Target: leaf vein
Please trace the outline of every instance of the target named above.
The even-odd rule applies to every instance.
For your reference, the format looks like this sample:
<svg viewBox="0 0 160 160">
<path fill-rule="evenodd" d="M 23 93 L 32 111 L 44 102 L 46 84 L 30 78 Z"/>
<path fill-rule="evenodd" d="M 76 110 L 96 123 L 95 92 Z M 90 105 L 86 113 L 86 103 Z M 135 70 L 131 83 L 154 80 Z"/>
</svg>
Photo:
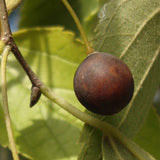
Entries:
<svg viewBox="0 0 160 160">
<path fill-rule="evenodd" d="M 121 5 L 125 3 L 127 0 L 124 0 L 120 3 L 119 3 L 113 12 L 113 13 L 108 22 L 106 25 L 107 26 L 103 29 L 106 30 L 107 29 L 113 19 L 116 14 L 117 10 L 121 7 Z M 98 48 L 98 49 L 102 47 L 103 44 L 106 37 L 104 37 L 101 43 Z"/>
<path fill-rule="evenodd" d="M 133 43 L 136 39 L 143 29 L 147 24 L 154 16 L 160 12 L 160 7 L 156 9 L 153 13 L 148 16 L 148 17 L 144 22 L 143 24 L 142 22 L 142 24 L 137 31 L 134 36 L 130 43 L 128 45 L 121 54 L 119 58 L 122 59 L 123 56 L 124 58 L 124 56 L 127 52 Z"/>
<path fill-rule="evenodd" d="M 41 55 L 49 56 L 51 58 L 55 58 L 59 60 L 64 62 L 73 66 L 78 66 L 78 63 L 71 61 L 67 60 L 69 59 L 64 59 L 61 57 L 57 55 L 48 55 L 47 52 L 40 52 L 36 50 L 31 50 L 26 48 L 20 47 L 18 48 L 22 48 L 20 49 L 28 52 L 34 52 L 34 54 L 38 54 L 41 53 Z"/>
<path fill-rule="evenodd" d="M 127 117 L 128 114 L 130 110 L 132 105 L 131 106 L 132 103 L 135 99 L 145 80 L 151 69 L 153 65 L 153 64 L 158 56 L 160 52 L 160 45 L 159 45 L 157 50 L 156 51 L 154 56 L 151 61 L 151 62 L 146 71 L 144 74 L 144 75 L 141 80 L 137 88 L 131 101 L 130 104 L 126 110 L 125 114 L 124 115 L 119 124 L 118 128 L 120 128 L 124 122 Z"/>
<path fill-rule="evenodd" d="M 109 135 L 108 138 L 110 143 L 112 147 L 114 152 L 115 152 L 116 158 L 118 160 L 124 160 L 121 155 L 112 137 Z"/>
<path fill-rule="evenodd" d="M 55 137 L 53 138 L 56 143 L 57 147 L 58 145 L 60 149 L 66 157 L 69 157 L 68 154 L 62 146 L 62 145 L 58 139 L 57 136 L 56 137 L 53 131 L 52 131 L 48 125 L 49 124 L 45 121 L 47 120 L 45 119 L 43 114 L 42 114 L 42 110 L 40 110 L 41 112 L 40 112 L 42 117 L 44 120 L 44 124 L 51 135 L 51 137 Z M 48 138 L 48 140 L 49 140 L 49 139 Z"/>
</svg>

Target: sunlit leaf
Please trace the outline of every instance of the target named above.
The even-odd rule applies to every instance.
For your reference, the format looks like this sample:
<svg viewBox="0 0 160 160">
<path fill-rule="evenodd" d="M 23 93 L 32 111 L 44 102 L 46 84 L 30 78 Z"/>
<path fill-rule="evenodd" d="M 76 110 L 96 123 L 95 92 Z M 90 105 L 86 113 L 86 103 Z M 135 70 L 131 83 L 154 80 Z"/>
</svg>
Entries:
<svg viewBox="0 0 160 160">
<path fill-rule="evenodd" d="M 32 108 L 29 107 L 31 85 L 26 75 L 12 54 L 10 53 L 7 68 L 9 106 L 14 133 L 18 150 L 22 154 L 35 160 L 51 160 L 51 159 L 75 160 L 80 150 L 80 146 L 77 140 L 83 123 L 72 116 L 65 111 L 42 96 L 39 102 Z M 86 55 L 86 50 L 83 44 L 79 40 L 75 40 L 73 33 L 65 31 L 61 28 L 39 28 L 20 31 L 14 34 L 15 40 L 26 60 L 41 80 L 55 92 L 73 104 L 82 109 L 73 92 L 73 79 L 74 73 L 78 65 Z M 5 130 L 3 113 L 1 110 L 0 115 L 0 143 L 4 145 L 8 144 L 6 131 Z M 0 109 L 2 104 L 0 100 Z"/>
</svg>

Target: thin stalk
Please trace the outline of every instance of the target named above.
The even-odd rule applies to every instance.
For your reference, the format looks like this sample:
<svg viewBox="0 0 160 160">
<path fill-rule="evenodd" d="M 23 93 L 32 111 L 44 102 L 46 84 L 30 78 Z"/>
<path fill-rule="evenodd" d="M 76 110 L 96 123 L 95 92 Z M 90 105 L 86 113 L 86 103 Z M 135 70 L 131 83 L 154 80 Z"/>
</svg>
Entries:
<svg viewBox="0 0 160 160">
<path fill-rule="evenodd" d="M 11 120 L 10 118 L 8 104 L 7 91 L 6 74 L 6 68 L 7 58 L 9 53 L 11 49 L 11 46 L 7 45 L 4 49 L 3 54 L 2 52 L 1 67 L 1 79 L 2 87 L 1 85 L 2 91 L 2 95 L 3 107 L 5 118 L 6 127 L 8 135 L 9 141 L 10 146 L 13 157 L 14 160 L 20 160 L 18 155 L 15 142 L 12 128 L 11 124 Z"/>
<path fill-rule="evenodd" d="M 14 55 L 18 61 L 21 65 L 24 70 L 28 76 L 28 77 L 30 80 L 33 86 L 35 86 L 39 88 L 39 86 L 40 86 L 42 82 L 40 81 L 36 75 L 32 70 L 29 65 L 24 58 L 19 49 L 14 41 L 14 39 L 12 38 L 10 38 L 10 42 L 12 46 L 11 50 Z"/>
<path fill-rule="evenodd" d="M 44 85 L 41 85 L 40 87 L 41 93 L 42 93 L 49 99 L 60 106 L 65 110 L 77 118 L 91 126 L 96 128 L 102 131 L 105 136 L 111 135 L 121 142 L 138 160 L 146 160 L 146 156 L 145 158 L 139 151 L 140 148 L 133 142 L 124 135 L 117 129 L 113 126 L 106 122 L 100 120 L 92 116 L 91 116 L 84 112 L 82 112 L 73 106 L 62 98 L 57 95 L 50 90 L 49 88 Z M 150 156 L 150 160 L 155 160 L 155 159 Z M 142 148 L 141 151 L 145 152 Z"/>
<path fill-rule="evenodd" d="M 61 0 L 71 15 L 80 32 L 80 33 L 85 44 L 87 49 L 87 54 L 93 53 L 94 51 L 95 50 L 91 47 L 86 35 L 80 22 L 79 19 L 71 6 L 68 2 L 67 0 Z"/>
</svg>

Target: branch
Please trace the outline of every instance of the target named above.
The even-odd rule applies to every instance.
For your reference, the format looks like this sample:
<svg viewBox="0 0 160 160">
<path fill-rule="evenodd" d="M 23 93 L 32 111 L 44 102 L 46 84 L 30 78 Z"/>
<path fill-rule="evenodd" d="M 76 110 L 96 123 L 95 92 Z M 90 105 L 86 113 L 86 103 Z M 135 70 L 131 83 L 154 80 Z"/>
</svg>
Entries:
<svg viewBox="0 0 160 160">
<path fill-rule="evenodd" d="M 8 15 L 6 5 L 5 0 L 0 0 L 0 17 L 1 31 L 1 40 L 5 42 L 7 44 L 9 41 L 10 36 L 12 36 L 10 28 L 8 21 Z"/>
<path fill-rule="evenodd" d="M 12 51 L 16 58 L 19 62 L 28 76 L 33 86 L 35 86 L 39 88 L 42 83 L 38 78 L 34 72 L 32 70 L 28 64 L 25 60 L 17 46 L 13 39 L 14 38 L 10 38 L 10 43 L 12 47 L 11 51 Z"/>
<path fill-rule="evenodd" d="M 47 87 L 44 85 L 43 84 L 40 88 L 42 93 L 49 99 L 71 114 L 75 117 L 86 123 L 91 126 L 98 129 L 103 132 L 104 136 L 111 137 L 111 136 L 115 138 L 120 142 L 139 160 L 146 160 L 146 156 L 151 160 L 155 160 L 154 158 L 142 149 L 139 146 L 129 139 L 116 128 L 110 124 L 104 121 L 102 121 L 84 112 L 82 112 L 75 107 L 71 104 L 66 101 L 65 100 L 54 93 Z M 141 150 L 141 152 L 138 151 Z"/>
<path fill-rule="evenodd" d="M 9 140 L 9 142 L 14 160 L 19 160 L 19 157 L 17 151 L 13 133 L 11 123 L 8 106 L 7 90 L 6 75 L 6 64 L 8 55 L 11 50 L 15 56 L 20 63 L 23 68 L 27 74 L 33 86 L 32 88 L 37 87 L 41 84 L 41 82 L 34 73 L 29 66 L 26 61 L 25 61 L 18 48 L 12 37 L 12 34 L 10 28 L 8 19 L 8 15 L 6 5 L 5 0 L 0 0 L 0 19 L 1 39 L 1 43 L 3 43 L 7 46 L 6 47 L 2 47 L 3 53 L 2 52 L 1 71 L 2 90 L 3 109 L 4 110 L 6 126 Z M 33 94 L 32 97 L 35 97 Z M 36 99 L 37 102 L 39 100 L 37 99 Z M 35 99 L 34 101 L 35 103 Z"/>
<path fill-rule="evenodd" d="M 5 2 L 5 0 L 0 0 L 0 14 L 1 30 L 1 40 L 6 44 L 8 44 L 12 46 L 11 50 L 21 65 L 28 76 L 33 86 L 35 86 L 39 88 L 40 84 L 42 83 L 37 77 L 32 70 L 23 57 L 16 44 L 13 39 L 9 24 L 7 10 Z"/>
<path fill-rule="evenodd" d="M 13 40 L 8 21 L 8 17 L 4 0 L 0 0 L 0 11 L 1 31 L 1 40 L 5 42 L 7 44 L 11 45 L 11 50 L 23 68 L 27 74 L 33 85 L 33 86 L 38 87 L 43 94 L 49 99 L 60 106 L 68 112 L 82 121 L 96 128 L 97 128 L 103 132 L 105 136 L 107 136 L 111 135 L 120 141 L 127 149 L 131 151 L 131 153 L 137 157 L 137 159 L 142 160 L 146 160 L 145 156 L 140 154 L 137 150 L 137 145 L 130 140 L 125 136 L 117 129 L 108 123 L 102 121 L 91 116 L 86 113 L 82 112 L 60 97 L 55 94 L 41 82 L 31 69 L 23 57 L 17 46 Z M 67 1 L 63 0 L 61 1 L 65 2 Z M 14 159 L 17 160 L 19 159 Z"/>
<path fill-rule="evenodd" d="M 5 116 L 5 120 L 7 132 L 8 134 L 9 142 L 11 149 L 14 160 L 19 160 L 19 157 L 17 151 L 15 142 L 12 128 L 11 124 L 11 120 L 10 118 L 8 104 L 7 91 L 6 74 L 6 68 L 7 58 L 9 53 L 11 49 L 11 46 L 7 45 L 4 49 L 3 54 L 2 52 L 1 68 L 1 81 L 2 85 L 1 87 L 2 91 L 2 95 L 3 109 Z"/>
</svg>

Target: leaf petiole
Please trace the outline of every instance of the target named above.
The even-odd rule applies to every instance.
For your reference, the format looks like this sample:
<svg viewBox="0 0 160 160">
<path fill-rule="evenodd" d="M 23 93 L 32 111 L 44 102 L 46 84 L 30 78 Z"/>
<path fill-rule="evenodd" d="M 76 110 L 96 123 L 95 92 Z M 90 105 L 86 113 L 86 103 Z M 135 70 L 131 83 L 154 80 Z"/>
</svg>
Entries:
<svg viewBox="0 0 160 160">
<path fill-rule="evenodd" d="M 13 158 L 15 160 L 19 160 L 19 157 L 17 151 L 15 142 L 12 128 L 11 123 L 11 121 L 9 111 L 8 104 L 7 91 L 6 74 L 6 68 L 7 58 L 11 50 L 11 46 L 9 45 L 7 45 L 4 49 L 2 53 L 1 66 L 1 79 L 2 87 L 1 85 L 2 91 L 2 95 L 3 107 L 3 111 L 4 111 L 6 127 L 8 135 L 10 147 L 12 152 Z"/>
</svg>

